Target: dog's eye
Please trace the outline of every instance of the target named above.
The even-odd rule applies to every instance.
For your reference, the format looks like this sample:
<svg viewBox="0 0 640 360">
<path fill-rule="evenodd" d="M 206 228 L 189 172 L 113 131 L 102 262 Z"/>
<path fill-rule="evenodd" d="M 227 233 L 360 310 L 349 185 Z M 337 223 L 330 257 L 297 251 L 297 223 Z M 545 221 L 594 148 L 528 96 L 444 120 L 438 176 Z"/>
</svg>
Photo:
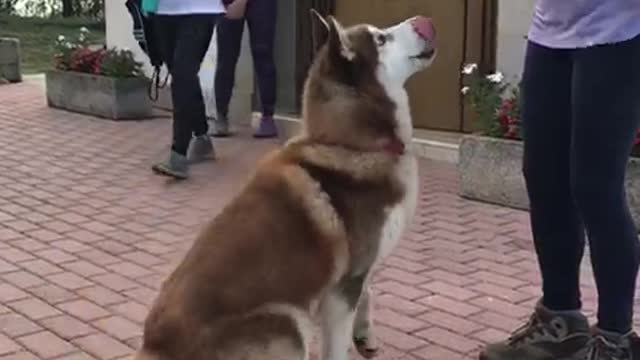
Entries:
<svg viewBox="0 0 640 360">
<path fill-rule="evenodd" d="M 377 35 L 376 36 L 376 42 L 378 46 L 381 46 L 385 45 L 388 39 L 387 35 L 385 34 L 379 34 Z"/>
</svg>

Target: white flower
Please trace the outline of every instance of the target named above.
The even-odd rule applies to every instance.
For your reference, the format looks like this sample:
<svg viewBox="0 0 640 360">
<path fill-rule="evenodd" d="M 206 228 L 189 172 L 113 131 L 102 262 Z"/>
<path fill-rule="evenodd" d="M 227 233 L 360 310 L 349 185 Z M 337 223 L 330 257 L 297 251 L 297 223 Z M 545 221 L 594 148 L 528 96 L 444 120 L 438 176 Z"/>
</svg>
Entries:
<svg viewBox="0 0 640 360">
<path fill-rule="evenodd" d="M 503 81 L 504 77 L 504 75 L 500 72 L 496 72 L 496 73 L 489 75 L 486 78 L 490 81 L 496 83 L 500 83 Z"/>
<path fill-rule="evenodd" d="M 88 28 L 87 28 L 83 26 L 83 27 L 80 28 L 80 32 L 85 34 L 88 33 L 89 33 L 89 32 Z"/>
<path fill-rule="evenodd" d="M 86 39 L 86 37 L 84 33 L 81 33 L 79 37 L 78 36 L 78 40 L 81 42 L 84 42 Z"/>
<path fill-rule="evenodd" d="M 61 42 L 65 40 L 65 37 L 63 35 L 59 35 L 57 39 L 59 43 L 60 42 Z"/>
<path fill-rule="evenodd" d="M 462 88 L 461 91 L 462 94 L 465 95 L 470 91 L 470 88 L 467 86 L 466 86 Z"/>
<path fill-rule="evenodd" d="M 471 74 L 478 68 L 477 64 L 475 64 L 471 63 L 473 64 L 468 64 L 464 66 L 462 73 L 466 75 L 470 75 Z"/>
<path fill-rule="evenodd" d="M 65 42 L 64 46 L 68 49 L 74 48 L 73 47 L 73 46 L 70 42 L 66 41 L 68 42 Z"/>
</svg>

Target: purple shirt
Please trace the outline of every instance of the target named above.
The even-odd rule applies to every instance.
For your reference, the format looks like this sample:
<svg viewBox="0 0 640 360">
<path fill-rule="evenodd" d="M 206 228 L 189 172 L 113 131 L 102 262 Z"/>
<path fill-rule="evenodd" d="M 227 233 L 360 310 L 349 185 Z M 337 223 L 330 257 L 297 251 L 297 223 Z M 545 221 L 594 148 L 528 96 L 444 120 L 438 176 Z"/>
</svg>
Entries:
<svg viewBox="0 0 640 360">
<path fill-rule="evenodd" d="M 640 0 L 537 0 L 534 14 L 528 37 L 533 42 L 551 48 L 582 48 L 597 45 L 620 42 L 631 39 L 640 34 Z"/>
</svg>

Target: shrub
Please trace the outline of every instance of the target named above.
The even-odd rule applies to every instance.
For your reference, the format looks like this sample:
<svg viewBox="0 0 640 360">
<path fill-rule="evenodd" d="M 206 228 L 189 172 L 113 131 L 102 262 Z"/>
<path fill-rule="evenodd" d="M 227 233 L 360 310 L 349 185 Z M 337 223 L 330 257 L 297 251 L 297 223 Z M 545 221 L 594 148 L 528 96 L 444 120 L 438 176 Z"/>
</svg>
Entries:
<svg viewBox="0 0 640 360">
<path fill-rule="evenodd" d="M 476 64 L 468 64 L 461 70 L 466 84 L 461 91 L 472 108 L 475 117 L 474 121 L 478 132 L 482 135 L 492 137 L 518 140 L 522 140 L 520 99 L 519 84 L 515 86 L 504 81 L 504 76 L 499 72 L 483 75 Z M 632 155 L 640 158 L 640 129 L 635 136 Z"/>
<path fill-rule="evenodd" d="M 498 72 L 491 74 L 481 74 L 476 64 L 467 64 L 462 71 L 467 85 L 462 88 L 462 93 L 471 106 L 475 117 L 474 121 L 477 129 L 482 135 L 493 137 L 515 139 L 521 139 L 520 114 L 520 102 L 518 89 L 505 82 L 502 73 Z"/>
<path fill-rule="evenodd" d="M 142 69 L 142 64 L 136 61 L 132 52 L 128 50 L 122 50 L 110 49 L 103 53 L 101 64 L 101 74 L 105 76 L 122 78 L 120 77 L 139 77 L 144 76 Z"/>
<path fill-rule="evenodd" d="M 70 41 L 60 34 L 55 43 L 55 69 L 63 71 L 72 71 L 119 78 L 138 77 L 144 76 L 142 69 L 142 63 L 136 61 L 132 52 L 127 49 L 119 50 L 115 49 L 94 48 L 89 45 L 87 39 L 89 31 L 86 27 L 80 29 L 77 38 Z"/>
</svg>

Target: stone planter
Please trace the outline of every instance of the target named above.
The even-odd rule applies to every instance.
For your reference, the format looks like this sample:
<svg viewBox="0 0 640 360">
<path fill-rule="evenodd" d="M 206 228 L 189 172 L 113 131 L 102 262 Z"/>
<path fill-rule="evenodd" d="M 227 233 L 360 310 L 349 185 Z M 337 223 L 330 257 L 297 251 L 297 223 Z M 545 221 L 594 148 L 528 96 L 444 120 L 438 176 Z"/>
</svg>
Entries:
<svg viewBox="0 0 640 360">
<path fill-rule="evenodd" d="M 21 68 L 20 43 L 18 39 L 12 38 L 0 38 L 0 79 L 4 79 L 10 82 L 18 82 L 22 81 Z"/>
<path fill-rule="evenodd" d="M 522 163 L 523 147 L 521 142 L 473 135 L 467 135 L 462 138 L 459 149 L 459 160 L 458 165 L 461 196 L 472 199 L 525 210 L 529 208 L 529 203 L 522 171 Z M 636 224 L 640 224 L 640 159 L 632 158 L 628 165 L 626 181 L 626 187 L 630 209 Z"/>
<path fill-rule="evenodd" d="M 151 118 L 152 113 L 152 103 L 148 96 L 148 80 L 143 78 L 112 78 L 68 71 L 51 71 L 46 73 L 46 90 L 48 106 L 52 107 L 96 116 L 116 120 Z"/>
</svg>

